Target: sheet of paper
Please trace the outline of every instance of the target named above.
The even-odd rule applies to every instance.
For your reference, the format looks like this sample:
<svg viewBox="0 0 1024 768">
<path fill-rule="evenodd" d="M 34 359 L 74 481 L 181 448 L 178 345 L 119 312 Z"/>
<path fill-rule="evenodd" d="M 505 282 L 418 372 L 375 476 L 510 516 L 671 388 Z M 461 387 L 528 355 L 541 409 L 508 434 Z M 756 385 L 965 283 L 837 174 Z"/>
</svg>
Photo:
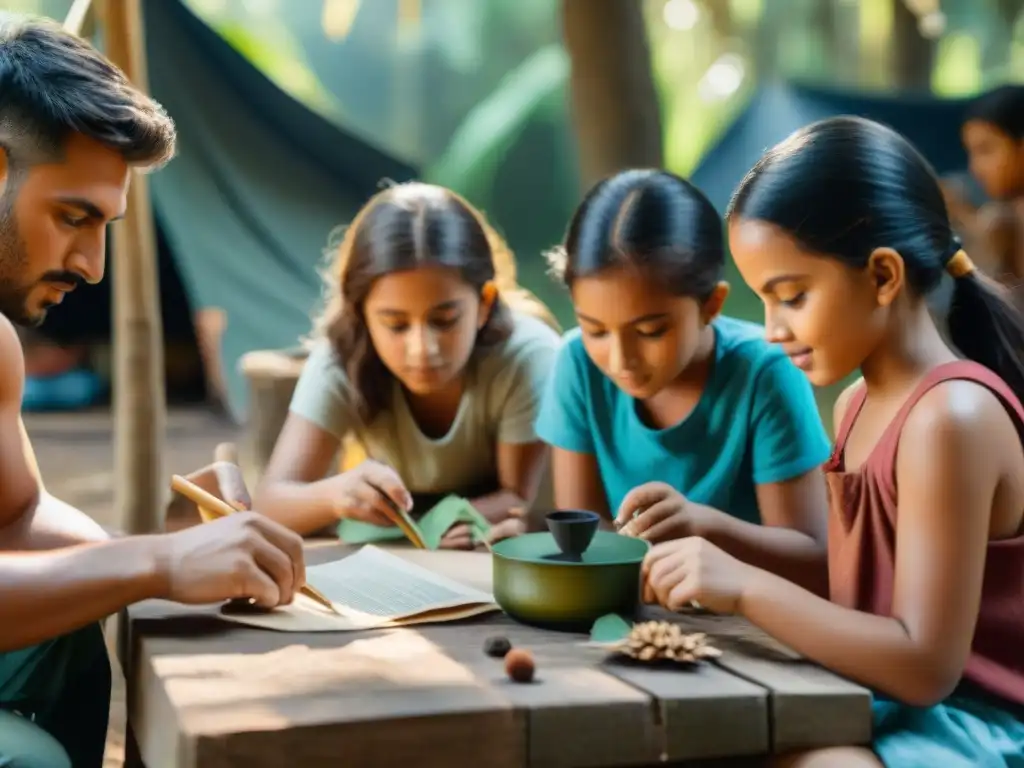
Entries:
<svg viewBox="0 0 1024 768">
<path fill-rule="evenodd" d="M 327 596 L 342 616 L 337 616 L 303 595 L 297 595 L 292 605 L 264 613 L 221 612 L 222 618 L 239 623 L 276 630 L 299 632 L 328 631 L 350 631 L 382 627 L 406 626 L 412 624 L 449 621 L 498 610 L 492 595 L 462 584 L 372 545 L 365 545 L 356 553 L 341 560 L 307 568 L 307 581 Z"/>
</svg>

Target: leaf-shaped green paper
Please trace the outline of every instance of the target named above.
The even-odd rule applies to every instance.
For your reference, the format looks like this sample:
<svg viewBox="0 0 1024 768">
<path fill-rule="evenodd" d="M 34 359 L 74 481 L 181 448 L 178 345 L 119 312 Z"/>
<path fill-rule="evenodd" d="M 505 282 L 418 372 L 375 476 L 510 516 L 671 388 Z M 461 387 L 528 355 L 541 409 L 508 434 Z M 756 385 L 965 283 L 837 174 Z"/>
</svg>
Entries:
<svg viewBox="0 0 1024 768">
<path fill-rule="evenodd" d="M 478 541 L 487 538 L 491 525 L 472 505 L 467 499 L 454 495 L 449 495 L 436 504 L 414 524 L 428 549 L 434 550 L 438 548 L 442 537 L 456 523 L 465 523 L 470 526 L 474 540 Z M 406 537 L 397 526 L 378 526 L 360 521 L 345 519 L 337 527 L 339 539 L 350 544 L 359 544 L 395 540 L 401 540 Z"/>
<path fill-rule="evenodd" d="M 388 541 L 400 541 L 406 537 L 398 526 L 380 526 L 358 520 L 344 519 L 337 525 L 337 535 L 342 542 L 350 544 L 361 544 Z"/>
<path fill-rule="evenodd" d="M 591 643 L 606 644 L 612 644 L 623 640 L 628 635 L 632 628 L 632 624 L 617 614 L 611 613 L 598 618 L 593 624 L 590 637 Z"/>
<path fill-rule="evenodd" d="M 419 521 L 418 525 L 422 536 L 429 549 L 437 549 L 444 534 L 454 525 L 460 523 L 468 523 L 475 538 L 486 537 L 491 525 L 472 505 L 468 500 L 456 495 L 448 495 L 428 511 Z"/>
</svg>

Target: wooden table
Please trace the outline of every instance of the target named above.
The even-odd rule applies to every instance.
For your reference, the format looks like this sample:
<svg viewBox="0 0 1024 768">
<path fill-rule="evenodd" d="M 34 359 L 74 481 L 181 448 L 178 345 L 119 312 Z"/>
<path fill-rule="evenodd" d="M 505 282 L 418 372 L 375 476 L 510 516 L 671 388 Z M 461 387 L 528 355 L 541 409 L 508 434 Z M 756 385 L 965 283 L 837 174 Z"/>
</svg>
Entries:
<svg viewBox="0 0 1024 768">
<path fill-rule="evenodd" d="M 385 766 L 513 768 L 524 766 L 637 766 L 658 764 L 713 765 L 759 764 L 750 757 L 815 746 L 862 744 L 871 740 L 870 692 L 798 658 L 738 618 L 694 615 L 673 617 L 693 630 L 707 631 L 725 653 L 720 659 L 688 671 L 653 669 L 606 662 L 606 652 L 581 645 L 588 637 L 520 626 L 501 614 L 465 622 L 366 632 L 285 634 L 228 624 L 215 618 L 213 609 L 187 609 L 158 600 L 130 608 L 128 658 L 122 660 L 128 679 L 128 718 L 142 759 L 149 768 L 247 766 Z M 491 572 L 488 554 L 420 551 L 390 546 L 392 552 L 489 592 Z M 530 685 L 508 681 L 501 662 L 482 653 L 484 638 L 497 633 L 531 650 L 537 662 L 537 679 Z M 310 563 L 336 559 L 353 551 L 341 544 L 310 550 Z"/>
</svg>

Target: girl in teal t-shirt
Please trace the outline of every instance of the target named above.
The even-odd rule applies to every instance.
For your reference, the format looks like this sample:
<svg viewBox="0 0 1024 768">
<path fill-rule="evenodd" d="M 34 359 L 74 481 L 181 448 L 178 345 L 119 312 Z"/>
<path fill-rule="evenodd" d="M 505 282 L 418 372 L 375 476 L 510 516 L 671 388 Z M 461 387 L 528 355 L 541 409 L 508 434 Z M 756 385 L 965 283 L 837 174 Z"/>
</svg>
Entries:
<svg viewBox="0 0 1024 768">
<path fill-rule="evenodd" d="M 554 268 L 569 289 L 579 326 L 565 335 L 537 419 L 537 434 L 553 447 L 554 492 L 557 507 L 593 510 L 652 542 L 698 534 L 739 556 L 819 589 L 825 589 L 826 497 L 821 468 L 831 449 L 806 378 L 778 347 L 765 341 L 763 327 L 720 315 L 730 287 L 722 280 L 725 254 L 723 221 L 705 196 L 685 180 L 661 170 L 629 170 L 601 182 L 589 192 L 571 220 L 563 246 L 551 254 Z"/>
</svg>

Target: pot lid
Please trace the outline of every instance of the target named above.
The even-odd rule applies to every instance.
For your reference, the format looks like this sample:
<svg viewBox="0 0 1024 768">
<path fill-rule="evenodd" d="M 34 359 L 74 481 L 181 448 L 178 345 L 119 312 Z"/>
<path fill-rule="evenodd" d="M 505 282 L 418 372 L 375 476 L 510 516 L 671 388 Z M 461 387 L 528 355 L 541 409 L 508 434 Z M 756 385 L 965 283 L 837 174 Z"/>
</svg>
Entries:
<svg viewBox="0 0 1024 768">
<path fill-rule="evenodd" d="M 597 565 L 640 564 L 650 547 L 649 543 L 644 540 L 606 531 L 597 531 L 590 545 L 580 559 L 570 558 L 563 554 L 556 543 L 554 537 L 548 532 L 531 533 L 502 540 L 491 546 L 493 554 L 506 559 L 543 564 L 578 566 Z"/>
</svg>

